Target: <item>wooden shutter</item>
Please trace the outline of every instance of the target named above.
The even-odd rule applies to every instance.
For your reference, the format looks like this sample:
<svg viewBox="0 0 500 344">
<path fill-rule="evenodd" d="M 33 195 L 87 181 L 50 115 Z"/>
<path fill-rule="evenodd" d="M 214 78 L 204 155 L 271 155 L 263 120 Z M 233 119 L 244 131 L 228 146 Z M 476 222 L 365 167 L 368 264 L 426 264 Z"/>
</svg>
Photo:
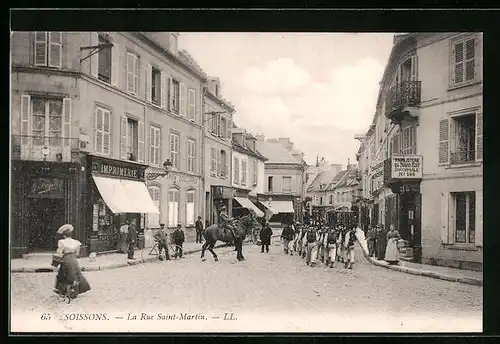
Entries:
<svg viewBox="0 0 500 344">
<path fill-rule="evenodd" d="M 223 168 L 222 163 L 222 156 L 223 152 L 222 150 L 218 150 L 218 160 L 216 170 L 217 175 L 222 175 Z"/>
<path fill-rule="evenodd" d="M 476 79 L 477 75 L 476 64 L 476 57 L 477 53 L 476 51 L 477 43 L 477 39 L 469 39 L 465 41 L 465 56 L 464 81 L 470 81 Z"/>
<path fill-rule="evenodd" d="M 63 101 L 63 110 L 62 108 L 63 116 L 63 120 L 62 131 L 63 141 L 64 145 L 69 147 L 70 146 L 71 134 L 71 111 L 72 113 L 71 104 L 71 99 L 69 98 L 64 98 Z"/>
<path fill-rule="evenodd" d="M 448 192 L 442 192 L 441 195 L 440 206 L 441 204 L 441 242 L 444 244 L 449 244 L 451 243 L 450 238 L 449 228 L 450 224 L 449 207 L 449 198 L 450 196 Z"/>
<path fill-rule="evenodd" d="M 48 45 L 49 43 L 48 50 L 48 65 L 51 67 L 61 68 L 62 62 L 62 32 L 48 32 Z"/>
<path fill-rule="evenodd" d="M 95 134 L 94 141 L 95 151 L 101 153 L 102 153 L 103 137 L 103 115 L 104 117 L 103 112 L 101 108 L 97 107 L 96 106 L 95 119 Z"/>
<path fill-rule="evenodd" d="M 179 113 L 182 116 L 186 116 L 187 108 L 187 96 L 186 91 L 187 93 L 186 86 L 184 83 L 180 83 L 180 91 L 179 89 L 180 94 Z"/>
<path fill-rule="evenodd" d="M 173 80 L 174 79 L 170 78 L 168 80 L 168 110 L 173 111 L 174 107 L 174 91 Z"/>
<path fill-rule="evenodd" d="M 91 74 L 94 78 L 98 78 L 98 65 L 99 67 L 98 58 L 98 52 L 90 57 L 91 62 L 90 63 Z M 96 46 L 99 44 L 99 40 L 98 33 L 96 32 L 91 32 L 91 46 Z"/>
<path fill-rule="evenodd" d="M 475 192 L 476 198 L 475 196 L 476 201 L 475 208 L 476 213 L 475 220 L 476 221 L 475 226 L 475 242 L 476 246 L 483 246 L 483 190 L 479 190 Z"/>
<path fill-rule="evenodd" d="M 145 135 L 145 129 L 144 122 L 140 121 L 138 123 L 138 162 L 145 162 L 145 151 L 144 153 L 145 147 L 145 141 L 144 143 Z"/>
<path fill-rule="evenodd" d="M 439 164 L 445 164 L 449 162 L 449 121 L 448 119 L 444 119 L 439 121 Z"/>
<path fill-rule="evenodd" d="M 127 117 L 125 116 L 121 116 L 120 119 L 120 157 L 123 159 L 127 159 Z"/>
<path fill-rule="evenodd" d="M 31 135 L 30 125 L 31 127 L 31 99 L 30 95 L 22 95 L 21 98 L 21 123 L 20 134 L 24 137 L 23 140 L 26 144 L 28 138 L 26 137 Z"/>
<path fill-rule="evenodd" d="M 231 154 L 228 153 L 230 152 L 226 152 L 225 157 L 225 166 L 222 166 L 225 168 L 224 175 L 225 177 L 229 179 L 231 177 L 230 172 Z"/>
<path fill-rule="evenodd" d="M 152 81 L 153 83 L 152 76 L 152 65 L 148 63 L 146 66 L 145 88 L 146 101 L 151 102 L 152 100 Z"/>
<path fill-rule="evenodd" d="M 34 48 L 35 46 L 34 57 L 34 65 L 37 66 L 46 66 L 48 58 L 47 53 L 47 36 L 48 36 L 47 32 L 35 32 L 35 41 Z"/>
<path fill-rule="evenodd" d="M 418 79 L 418 59 L 416 54 L 411 56 L 411 73 L 410 80 L 413 81 L 417 81 Z"/>
<path fill-rule="evenodd" d="M 160 80 L 160 106 L 165 109 L 166 109 L 167 101 L 167 79 L 165 74 L 162 70 Z"/>
<path fill-rule="evenodd" d="M 476 116 L 476 161 L 482 161 L 483 159 L 483 114 L 481 113 L 477 113 Z"/>
<path fill-rule="evenodd" d="M 111 82 L 113 86 L 118 87 L 119 85 L 120 63 L 120 50 L 119 46 L 115 43 L 113 43 L 113 47 L 111 49 L 111 58 L 112 62 L 111 69 Z"/>
<path fill-rule="evenodd" d="M 189 89 L 188 96 L 189 105 L 188 106 L 188 119 L 194 122 L 196 118 L 196 91 L 193 89 Z"/>
<path fill-rule="evenodd" d="M 128 93 L 134 93 L 134 85 L 135 79 L 134 72 L 135 64 L 134 60 L 134 56 L 131 52 L 127 52 L 126 59 L 126 71 L 127 75 L 126 79 L 127 83 L 126 85 L 126 89 Z"/>
</svg>

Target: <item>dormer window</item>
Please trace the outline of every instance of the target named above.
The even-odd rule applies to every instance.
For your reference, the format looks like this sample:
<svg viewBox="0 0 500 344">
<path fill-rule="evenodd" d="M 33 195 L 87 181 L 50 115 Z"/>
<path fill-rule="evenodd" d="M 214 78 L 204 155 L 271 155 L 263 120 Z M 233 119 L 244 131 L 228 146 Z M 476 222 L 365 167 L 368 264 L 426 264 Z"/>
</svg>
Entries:
<svg viewBox="0 0 500 344">
<path fill-rule="evenodd" d="M 219 96 L 220 90 L 220 86 L 217 84 L 215 84 L 215 94 L 218 98 Z"/>
</svg>

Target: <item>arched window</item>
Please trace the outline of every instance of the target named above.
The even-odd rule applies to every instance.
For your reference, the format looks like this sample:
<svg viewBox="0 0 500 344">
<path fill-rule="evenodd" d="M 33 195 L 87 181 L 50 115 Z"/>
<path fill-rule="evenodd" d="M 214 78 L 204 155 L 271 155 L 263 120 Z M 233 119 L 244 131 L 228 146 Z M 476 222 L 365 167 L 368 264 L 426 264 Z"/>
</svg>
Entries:
<svg viewBox="0 0 500 344">
<path fill-rule="evenodd" d="M 188 190 L 186 194 L 186 226 L 193 226 L 195 223 L 195 190 Z"/>
<path fill-rule="evenodd" d="M 149 187 L 148 190 L 151 197 L 151 198 L 157 207 L 160 212 L 161 212 L 160 205 L 161 194 L 161 190 L 159 186 L 154 185 Z M 150 228 L 159 228 L 160 214 L 147 214 L 147 227 Z"/>
<path fill-rule="evenodd" d="M 179 190 L 177 189 L 170 189 L 168 192 L 168 227 L 176 227 L 179 222 L 178 223 L 179 215 Z"/>
</svg>

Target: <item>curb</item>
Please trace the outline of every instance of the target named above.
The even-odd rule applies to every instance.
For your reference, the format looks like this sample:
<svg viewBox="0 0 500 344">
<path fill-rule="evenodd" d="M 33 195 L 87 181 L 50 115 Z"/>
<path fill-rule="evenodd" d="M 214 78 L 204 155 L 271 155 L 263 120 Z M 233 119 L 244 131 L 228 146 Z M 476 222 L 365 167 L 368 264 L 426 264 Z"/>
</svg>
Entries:
<svg viewBox="0 0 500 344">
<path fill-rule="evenodd" d="M 474 278 L 462 277 L 457 277 L 446 275 L 440 274 L 435 272 L 425 271 L 414 269 L 407 267 L 394 265 L 390 265 L 384 262 L 383 263 L 370 257 L 364 257 L 374 265 L 400 272 L 402 272 L 414 275 L 421 276 L 453 282 L 456 282 L 470 285 L 483 286 L 483 281 L 479 279 Z"/>
</svg>

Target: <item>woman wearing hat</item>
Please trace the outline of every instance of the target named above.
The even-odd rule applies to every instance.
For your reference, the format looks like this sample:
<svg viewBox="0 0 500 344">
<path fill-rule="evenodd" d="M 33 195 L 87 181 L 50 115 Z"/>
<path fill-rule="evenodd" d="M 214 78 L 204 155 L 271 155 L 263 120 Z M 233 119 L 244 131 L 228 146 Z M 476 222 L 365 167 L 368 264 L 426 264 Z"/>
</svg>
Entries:
<svg viewBox="0 0 500 344">
<path fill-rule="evenodd" d="M 58 229 L 57 233 L 63 235 L 62 239 L 58 240 L 58 246 L 56 254 L 61 257 L 60 265 L 56 280 L 55 292 L 61 294 L 66 294 L 69 287 L 72 288 L 76 294 L 83 293 L 91 289 L 89 283 L 82 274 L 78 262 L 77 257 L 80 252 L 81 242 L 71 238 L 71 234 L 74 228 L 71 224 L 65 224 Z"/>
</svg>

